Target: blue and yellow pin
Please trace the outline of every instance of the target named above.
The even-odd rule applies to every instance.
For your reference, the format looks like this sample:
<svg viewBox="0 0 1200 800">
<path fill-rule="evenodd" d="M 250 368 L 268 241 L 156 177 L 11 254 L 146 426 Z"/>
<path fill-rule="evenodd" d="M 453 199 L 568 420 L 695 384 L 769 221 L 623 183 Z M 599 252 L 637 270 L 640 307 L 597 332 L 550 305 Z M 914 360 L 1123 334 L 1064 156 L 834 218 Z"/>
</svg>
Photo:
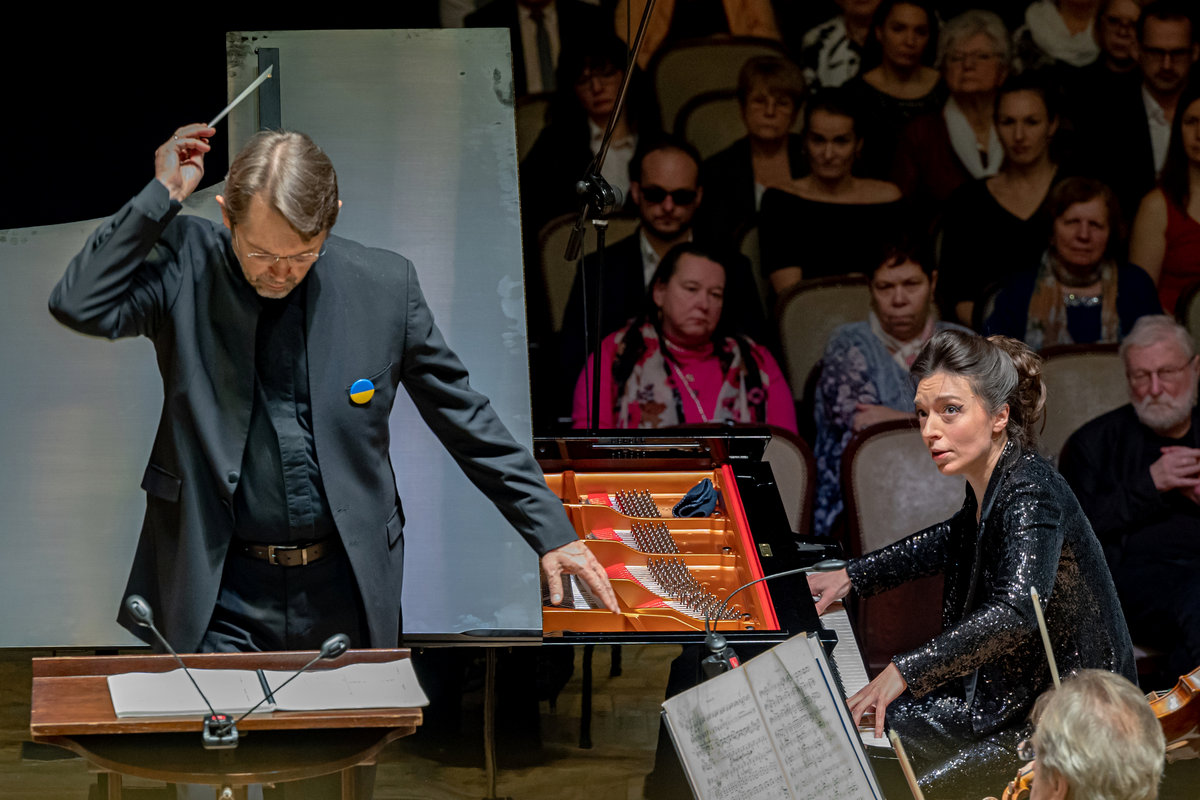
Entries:
<svg viewBox="0 0 1200 800">
<path fill-rule="evenodd" d="M 349 396 L 353 403 L 361 405 L 367 403 L 372 398 L 375 391 L 374 384 L 369 379 L 357 379 L 351 386 L 349 390 Z"/>
</svg>

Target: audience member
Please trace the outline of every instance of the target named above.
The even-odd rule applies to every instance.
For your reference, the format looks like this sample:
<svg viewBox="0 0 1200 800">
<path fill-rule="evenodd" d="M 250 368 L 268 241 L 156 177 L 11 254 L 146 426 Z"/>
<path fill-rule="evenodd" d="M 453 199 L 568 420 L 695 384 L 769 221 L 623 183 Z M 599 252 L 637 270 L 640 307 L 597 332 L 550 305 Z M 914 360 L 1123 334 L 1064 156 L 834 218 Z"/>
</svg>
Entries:
<svg viewBox="0 0 1200 800">
<path fill-rule="evenodd" d="M 590 40 L 612 35 L 613 30 L 608 19 L 598 7 L 579 0 L 493 0 L 465 17 L 462 24 L 469 28 L 508 28 L 511 33 L 514 83 L 517 96 L 534 93 L 556 91 L 556 70 L 561 54 L 570 52 Z"/>
<path fill-rule="evenodd" d="M 674 425 L 731 422 L 772 424 L 796 433 L 795 405 L 781 370 L 767 349 L 728 329 L 724 324 L 724 293 L 729 260 L 717 251 L 690 242 L 674 246 L 661 260 L 653 277 L 645 313 L 620 330 L 605 338 L 600 349 L 601 370 L 599 428 L 654 428 Z M 576 385 L 573 418 L 575 427 L 587 427 L 591 402 L 591 361 L 591 355 Z"/>
<path fill-rule="evenodd" d="M 645 297 L 660 259 L 675 245 L 693 239 L 693 216 L 706 200 L 699 179 L 698 155 L 690 145 L 678 139 L 666 138 L 648 143 L 631 164 L 631 198 L 636 205 L 641 223 L 638 231 L 604 249 L 603 289 L 601 293 L 600 259 L 595 253 L 585 259 L 582 273 L 577 274 L 568 300 L 561 337 L 560 381 L 574 381 L 591 349 L 586 344 L 592 324 L 597 295 L 601 295 L 601 338 L 615 331 L 643 312 Z M 730 303 L 729 314 L 734 328 L 764 341 L 766 325 L 749 264 L 742 256 L 729 256 L 726 295 Z M 574 384 L 564 386 L 567 405 Z M 589 322 L 585 336 L 584 320 Z"/>
<path fill-rule="evenodd" d="M 528 252 L 536 251 L 536 235 L 546 223 L 560 215 L 578 211 L 580 202 L 575 187 L 598 151 L 623 80 L 627 55 L 623 43 L 611 36 L 601 40 L 594 40 L 563 53 L 558 69 L 559 89 L 548 115 L 548 125 L 541 132 L 519 169 L 523 228 Z M 629 197 L 629 165 L 635 151 L 639 136 L 655 129 L 656 117 L 651 111 L 642 76 L 637 74 L 631 84 L 627 104 L 617 121 L 601 175 L 625 197 Z"/>
<path fill-rule="evenodd" d="M 1139 689 L 1126 678 L 1104 670 L 1086 669 L 1066 678 L 1059 689 L 1050 691 L 1037 721 L 1032 743 L 1034 765 L 1029 800 L 1156 800 L 1164 769 L 1165 745 L 1162 728 Z"/>
<path fill-rule="evenodd" d="M 993 125 L 995 94 L 1007 76 L 1010 58 L 1009 36 L 999 17 L 987 11 L 971 10 L 953 19 L 943 28 L 938 46 L 938 59 L 950 96 L 940 112 L 925 114 L 912 120 L 901 135 L 892 174 L 905 196 L 911 198 L 927 215 L 936 215 L 952 192 L 967 181 L 994 175 L 1000 168 L 1003 156 L 1002 146 Z"/>
<path fill-rule="evenodd" d="M 872 255 L 880 242 L 886 240 L 899 223 L 900 191 L 891 183 L 856 176 L 852 171 L 863 144 L 856 112 L 843 89 L 827 89 L 814 96 L 804 107 L 804 141 L 811 174 L 792 182 L 786 189 L 767 189 L 762 198 L 759 230 L 762 266 L 775 292 L 781 295 L 801 279 L 866 271 L 874 266 Z"/>
<path fill-rule="evenodd" d="M 996 295 L 993 312 L 985 321 L 986 332 L 1020 339 L 1035 350 L 1061 344 L 1118 342 L 1128 334 L 1139 317 L 1161 312 L 1153 283 L 1140 267 L 1117 262 L 1121 210 L 1112 191 L 1099 181 L 1073 176 L 1055 186 L 1048 200 L 1048 212 L 1053 221 L 1049 247 L 1043 254 L 1040 267 L 1010 279 Z"/>
<path fill-rule="evenodd" d="M 841 13 L 805 33 L 801 41 L 800 62 L 809 86 L 815 88 L 841 86 L 857 74 L 864 46 L 870 34 L 872 17 L 880 0 L 837 0 Z"/>
<path fill-rule="evenodd" d="M 1100 56 L 1095 63 L 1109 73 L 1115 75 L 1136 75 L 1139 66 L 1136 31 L 1142 8 L 1136 0 L 1103 0 L 1099 5 L 1094 29 L 1100 50 Z"/>
<path fill-rule="evenodd" d="M 1061 66 L 1055 70 L 1064 100 L 1064 116 L 1073 123 L 1082 122 L 1085 126 L 1112 97 L 1126 97 L 1137 94 L 1142 79 L 1138 59 L 1136 29 L 1142 6 L 1135 0 L 1101 0 L 1098 6 L 1093 29 L 1100 52 L 1099 57 L 1089 65 L 1079 68 Z"/>
<path fill-rule="evenodd" d="M 638 56 L 638 66 L 646 70 L 656 52 L 678 41 L 724 34 L 780 40 L 781 35 L 770 0 L 657 0 L 644 37 L 643 44 Z M 630 24 L 635 34 L 648 0 L 617 0 L 614 13 L 615 31 L 624 41 L 632 43 L 633 37 L 629 34 Z"/>
<path fill-rule="evenodd" d="M 860 74 L 846 83 L 845 87 L 861 110 L 865 136 L 870 145 L 863 153 L 863 174 L 875 177 L 887 177 L 890 173 L 897 141 L 904 125 L 916 116 L 941 109 L 948 95 L 940 73 L 931 66 L 936 49 L 938 20 L 931 0 L 884 0 L 877 8 L 873 19 Z"/>
<path fill-rule="evenodd" d="M 1130 260 L 1145 270 L 1157 284 L 1160 301 L 1166 313 L 1176 312 L 1179 299 L 1200 280 L 1200 78 L 1191 82 L 1182 96 L 1173 123 L 1167 157 L 1158 186 L 1144 198 L 1134 223 L 1130 249 Z"/>
<path fill-rule="evenodd" d="M 963 185 L 951 196 L 941 223 L 942 236 L 939 269 L 942 279 L 939 295 L 945 316 L 971 326 L 976 303 L 989 289 L 1035 264 L 1045 249 L 1046 233 L 1051 227 L 1046 205 L 1052 185 L 1063 176 L 1055 157 L 1054 139 L 1059 130 L 1058 95 L 1039 74 L 1025 72 L 1006 81 L 996 98 L 995 128 L 1004 150 L 1004 163 L 996 175 Z"/>
<path fill-rule="evenodd" d="M 1121 345 L 1131 403 L 1088 422 L 1068 439 L 1061 457 L 1061 471 L 1073 489 L 1103 543 L 1133 640 L 1169 652 L 1166 668 L 1170 677 L 1186 674 L 1200 664 L 1200 421 L 1196 408 L 1200 364 L 1189 332 L 1169 317 L 1162 315 L 1141 318 Z"/>
<path fill-rule="evenodd" d="M 748 59 L 739 72 L 737 98 L 747 135 L 729 147 L 705 160 L 701 168 L 702 183 L 708 190 L 708 199 L 697 212 L 698 227 L 710 234 L 713 240 L 733 245 L 754 220 L 763 192 L 770 187 L 785 188 L 805 170 L 802 136 L 791 132 L 799 113 L 804 93 L 804 81 L 799 69 L 787 59 L 771 56 L 761 56 Z"/>
<path fill-rule="evenodd" d="M 1138 87 L 1129 86 L 1120 93 L 1106 98 L 1078 121 L 1088 140 L 1091 159 L 1097 172 L 1115 191 L 1127 218 L 1131 218 L 1143 197 L 1152 190 L 1165 163 L 1172 124 L 1179 99 L 1185 88 L 1189 71 L 1198 54 L 1194 27 L 1189 16 L 1191 5 L 1179 0 L 1156 0 L 1144 7 L 1137 24 L 1138 48 L 1142 79 Z"/>
<path fill-rule="evenodd" d="M 816 535 L 830 535 L 844 507 L 839 483 L 842 453 L 854 433 L 876 423 L 897 419 L 915 419 L 913 399 L 914 387 L 909 370 L 921 348 L 936 331 L 959 326 L 938 321 L 932 303 L 937 280 L 931 253 L 920 251 L 911 238 L 903 237 L 883 249 L 870 282 L 871 306 L 867 321 L 839 326 L 831 335 L 821 363 L 815 403 L 817 486 L 812 531 Z"/>
<path fill-rule="evenodd" d="M 1094 29 L 1099 0 L 1035 0 L 1026 8 L 1024 25 L 1014 33 L 1015 53 L 1014 62 L 1019 70 L 1047 68 L 1060 63 L 1079 69 L 1095 62 L 1101 52 Z"/>
</svg>

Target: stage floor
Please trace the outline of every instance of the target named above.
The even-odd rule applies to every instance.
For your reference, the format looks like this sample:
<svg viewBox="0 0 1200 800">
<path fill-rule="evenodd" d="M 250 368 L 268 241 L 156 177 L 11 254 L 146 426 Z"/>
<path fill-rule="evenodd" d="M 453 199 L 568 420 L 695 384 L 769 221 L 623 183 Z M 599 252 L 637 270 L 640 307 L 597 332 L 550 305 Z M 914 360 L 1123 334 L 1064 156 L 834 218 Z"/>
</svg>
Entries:
<svg viewBox="0 0 1200 800">
<path fill-rule="evenodd" d="M 611 647 L 595 647 L 593 675 L 592 749 L 579 748 L 583 648 L 575 648 L 573 674 L 558 696 L 554 711 L 547 700 L 540 700 L 535 723 L 531 703 L 502 704 L 499 734 L 497 796 L 520 800 L 571 800 L 583 796 L 616 800 L 641 798 L 644 776 L 652 769 L 658 732 L 658 714 L 670 663 L 680 650 L 674 646 L 626 646 L 621 649 L 621 675 L 610 678 Z M 426 651 L 444 673 L 448 657 L 454 662 L 450 669 L 463 676 L 461 693 L 427 685 L 431 697 L 440 696 L 447 711 L 428 714 L 426 727 L 410 738 L 395 741 L 383 752 L 377 773 L 375 800 L 411 800 L 415 799 L 478 800 L 487 795 L 482 746 L 482 657 L 460 654 L 451 657 L 444 651 Z M 95 779 L 81 759 L 47 759 L 63 750 L 27 746 L 32 657 L 72 654 L 68 651 L 0 650 L 0 796 L 8 800 L 85 800 Z M 1193 800 L 1200 795 L 1200 760 L 1171 764 L 1159 800 Z M 908 800 L 911 796 L 896 772 L 879 775 L 888 800 Z M 527 669 L 530 656 L 501 666 L 500 682 L 515 669 L 518 681 L 531 685 L 534 677 Z M 127 781 L 129 800 L 161 796 L 153 782 Z"/>
</svg>

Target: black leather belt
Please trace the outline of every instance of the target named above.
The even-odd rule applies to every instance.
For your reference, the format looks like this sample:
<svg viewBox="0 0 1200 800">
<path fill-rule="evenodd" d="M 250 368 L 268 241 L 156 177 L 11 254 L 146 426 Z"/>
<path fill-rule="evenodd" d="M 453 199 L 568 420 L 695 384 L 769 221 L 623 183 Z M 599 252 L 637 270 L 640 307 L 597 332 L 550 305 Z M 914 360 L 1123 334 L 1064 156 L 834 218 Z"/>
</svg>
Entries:
<svg viewBox="0 0 1200 800">
<path fill-rule="evenodd" d="M 298 545 L 263 545 L 234 540 L 232 545 L 239 554 L 267 562 L 271 564 L 285 567 L 306 566 L 336 552 L 341 543 L 338 538 L 334 537 L 313 543 Z"/>
</svg>

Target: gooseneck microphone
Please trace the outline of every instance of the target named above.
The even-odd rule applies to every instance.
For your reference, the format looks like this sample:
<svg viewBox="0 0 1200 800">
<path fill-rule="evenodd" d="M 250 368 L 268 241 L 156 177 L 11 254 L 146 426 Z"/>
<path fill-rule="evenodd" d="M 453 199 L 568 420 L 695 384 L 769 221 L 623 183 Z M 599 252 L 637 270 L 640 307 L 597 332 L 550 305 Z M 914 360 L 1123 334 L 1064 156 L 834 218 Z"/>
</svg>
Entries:
<svg viewBox="0 0 1200 800">
<path fill-rule="evenodd" d="M 263 699 L 232 722 L 228 723 L 234 731 L 236 737 L 236 724 L 241 722 L 247 716 L 252 713 L 277 692 L 308 669 L 318 661 L 324 659 L 333 660 L 339 657 L 349 649 L 350 639 L 345 633 L 338 633 L 326 639 L 322 645 L 318 654 L 281 684 L 273 689 L 269 689 L 264 681 L 264 687 L 268 688 L 271 693 L 265 694 Z"/>
<path fill-rule="evenodd" d="M 141 626 L 148 628 L 180 665 L 211 713 L 203 719 L 202 744 L 205 749 L 231 749 L 237 746 L 238 734 L 227 716 L 216 712 L 209 700 L 201 689 L 182 659 L 154 624 L 152 611 L 146 600 L 138 594 L 131 594 L 125 599 L 124 606 L 136 623 Z"/>
<path fill-rule="evenodd" d="M 321 659 L 333 660 L 341 656 L 349 649 L 350 639 L 345 633 L 336 634 L 325 640 L 316 656 L 272 691 L 263 678 L 264 698 L 235 720 L 231 720 L 229 715 L 217 712 L 203 692 L 182 659 L 154 625 L 152 612 L 148 603 L 139 595 L 133 594 L 126 598 L 124 606 L 136 623 L 148 628 L 178 662 L 211 712 L 203 721 L 202 744 L 205 749 L 235 749 L 240 738 L 236 725 L 269 700 L 273 700 L 273 692 L 281 689 Z"/>
<path fill-rule="evenodd" d="M 841 559 L 824 559 L 809 566 L 778 573 L 753 580 L 737 588 L 728 594 L 715 613 L 705 612 L 705 644 L 711 653 L 701 663 L 706 678 L 711 678 L 735 668 L 740 665 L 736 653 L 721 633 L 711 629 L 710 622 L 713 616 L 720 620 L 731 599 L 741 591 L 757 583 L 781 577 L 818 572 L 831 572 L 847 568 L 848 561 Z"/>
</svg>

